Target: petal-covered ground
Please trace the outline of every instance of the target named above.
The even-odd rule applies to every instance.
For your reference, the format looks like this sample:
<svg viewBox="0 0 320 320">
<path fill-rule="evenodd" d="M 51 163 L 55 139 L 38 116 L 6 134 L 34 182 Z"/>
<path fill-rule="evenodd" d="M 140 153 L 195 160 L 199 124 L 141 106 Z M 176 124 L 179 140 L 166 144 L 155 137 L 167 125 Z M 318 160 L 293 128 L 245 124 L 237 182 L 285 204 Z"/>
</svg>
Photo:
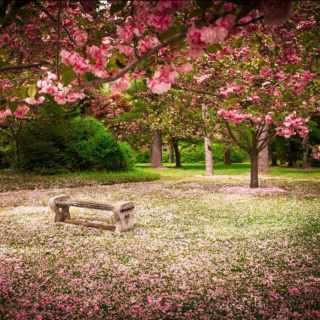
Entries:
<svg viewBox="0 0 320 320">
<path fill-rule="evenodd" d="M 234 192 L 227 192 L 227 188 L 247 185 L 243 180 L 205 180 L 194 177 L 143 183 L 132 183 L 109 186 L 95 186 L 78 188 L 4 192 L 0 194 L 0 319 L 223 319 L 314 319 L 320 316 L 320 186 L 318 182 L 265 181 L 263 187 L 280 188 L 286 191 L 276 194 L 246 194 Z M 47 205 L 48 199 L 57 194 L 67 194 L 77 199 L 114 203 L 127 200 L 135 202 L 137 211 L 135 228 L 117 237 L 109 231 L 51 222 L 53 218 Z M 76 218 L 108 222 L 111 215 L 100 211 L 78 208 L 70 208 L 71 215 Z"/>
</svg>

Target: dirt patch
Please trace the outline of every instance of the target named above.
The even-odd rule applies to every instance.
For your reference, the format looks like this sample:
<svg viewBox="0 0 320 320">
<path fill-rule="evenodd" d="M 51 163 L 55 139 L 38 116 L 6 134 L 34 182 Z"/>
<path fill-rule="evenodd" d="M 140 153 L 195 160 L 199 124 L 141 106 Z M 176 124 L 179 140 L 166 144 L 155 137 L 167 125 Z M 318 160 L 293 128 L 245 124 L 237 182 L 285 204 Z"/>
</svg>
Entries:
<svg viewBox="0 0 320 320">
<path fill-rule="evenodd" d="M 251 188 L 248 186 L 236 186 L 234 187 L 227 187 L 219 189 L 219 192 L 228 193 L 250 194 L 279 194 L 287 192 L 287 191 L 281 188 L 275 187 L 265 187 L 255 188 Z"/>
</svg>

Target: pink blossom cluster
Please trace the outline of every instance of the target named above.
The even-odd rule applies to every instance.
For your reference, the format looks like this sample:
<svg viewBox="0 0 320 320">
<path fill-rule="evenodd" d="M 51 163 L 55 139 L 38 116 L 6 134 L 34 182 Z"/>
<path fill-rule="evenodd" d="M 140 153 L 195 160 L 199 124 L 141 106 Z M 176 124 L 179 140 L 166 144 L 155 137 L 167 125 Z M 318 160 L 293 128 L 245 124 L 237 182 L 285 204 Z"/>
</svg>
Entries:
<svg viewBox="0 0 320 320">
<path fill-rule="evenodd" d="M 231 121 L 237 123 L 241 123 L 245 120 L 250 118 L 250 115 L 248 114 L 242 114 L 237 110 L 226 110 L 222 108 L 218 110 L 217 115 L 225 120 Z"/>
<path fill-rule="evenodd" d="M 239 85 L 235 83 L 232 83 L 227 85 L 227 88 L 221 88 L 219 91 L 220 94 L 225 97 L 232 93 L 235 94 L 239 94 L 245 90 L 245 87 L 243 85 Z"/>
<path fill-rule="evenodd" d="M 166 66 L 160 67 L 155 73 L 152 79 L 148 79 L 147 82 L 148 87 L 155 93 L 160 94 L 167 92 L 171 89 L 171 86 L 176 80 L 179 76 L 178 72 L 175 69 L 172 65 L 168 65 Z"/>
<path fill-rule="evenodd" d="M 30 111 L 30 108 L 26 105 L 19 105 L 16 110 L 13 114 L 16 118 L 25 119 L 27 118 L 26 114 Z M 3 118 L 5 118 L 12 115 L 11 109 L 7 108 L 4 110 L 0 110 L 0 119 Z"/>
<path fill-rule="evenodd" d="M 215 26 L 213 25 L 204 26 L 200 28 L 198 28 L 194 25 L 188 30 L 187 39 L 188 44 L 190 45 L 189 56 L 194 59 L 198 58 L 201 54 L 203 49 L 211 45 L 224 41 L 228 35 L 229 32 L 234 25 L 235 21 L 235 15 L 229 14 L 224 18 L 220 18 L 216 21 Z"/>
<path fill-rule="evenodd" d="M 120 92 L 128 89 L 129 88 L 130 88 L 129 76 L 126 74 L 119 79 L 113 82 L 110 88 L 113 93 Z"/>
<path fill-rule="evenodd" d="M 86 59 L 79 55 L 78 53 L 74 52 L 69 52 L 63 49 L 60 53 L 62 63 L 66 64 L 64 65 L 72 66 L 74 71 L 79 74 L 83 74 L 91 70 L 91 67 L 89 63 L 89 59 Z"/>
<path fill-rule="evenodd" d="M 41 104 L 45 99 L 45 97 L 43 96 L 39 96 L 41 97 L 35 98 L 28 97 L 24 100 L 29 104 L 33 104 L 31 105 L 37 104 Z"/>
<path fill-rule="evenodd" d="M 37 87 L 40 88 L 39 94 L 40 93 L 47 93 L 54 96 L 54 100 L 59 104 L 64 104 L 68 102 L 73 102 L 84 97 L 85 96 L 83 90 L 77 91 L 73 91 L 69 92 L 71 87 L 72 86 L 64 87 L 60 82 L 56 85 L 52 82 L 57 80 L 57 76 L 54 74 L 48 71 L 47 75 L 37 82 Z M 43 97 L 39 97 L 38 99 L 34 99 L 30 102 L 35 102 L 40 103 L 44 101 Z M 26 102 L 31 101 L 30 100 L 26 100 Z"/>
<path fill-rule="evenodd" d="M 320 160 L 320 147 L 319 145 L 316 151 L 317 152 L 313 154 L 313 158 L 317 160 Z M 320 317 L 320 312 L 319 315 Z"/>
<path fill-rule="evenodd" d="M 306 118 L 300 117 L 298 116 L 296 111 L 294 111 L 294 112 L 284 119 L 283 123 L 281 126 L 277 127 L 277 134 L 286 138 L 290 138 L 293 134 L 294 135 L 298 133 L 301 137 L 308 135 L 309 131 L 308 126 L 307 128 L 304 124 L 310 120 L 310 118 Z"/>
<path fill-rule="evenodd" d="M 87 41 L 88 40 L 88 36 L 87 32 L 81 29 L 77 28 L 76 28 L 73 34 L 73 36 L 75 40 L 79 46 L 83 46 Z"/>
<path fill-rule="evenodd" d="M 147 36 L 143 39 L 139 40 L 138 47 L 138 51 L 140 55 L 147 53 L 147 52 L 160 43 L 156 36 L 152 35 L 154 36 Z"/>
</svg>

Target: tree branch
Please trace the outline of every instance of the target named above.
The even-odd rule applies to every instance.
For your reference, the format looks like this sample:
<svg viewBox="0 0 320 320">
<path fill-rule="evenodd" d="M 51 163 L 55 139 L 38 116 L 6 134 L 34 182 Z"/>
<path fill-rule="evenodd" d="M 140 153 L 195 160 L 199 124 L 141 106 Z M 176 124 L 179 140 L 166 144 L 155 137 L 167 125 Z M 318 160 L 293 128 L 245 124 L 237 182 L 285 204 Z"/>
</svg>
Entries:
<svg viewBox="0 0 320 320">
<path fill-rule="evenodd" d="M 35 0 L 36 5 L 55 23 L 57 23 L 57 21 L 50 13 L 42 4 L 37 1 L 39 0 Z M 71 41 L 76 45 L 78 44 L 76 42 L 70 34 L 68 30 L 60 23 L 59 23 L 61 27 L 65 32 Z"/>
<path fill-rule="evenodd" d="M 268 137 L 265 139 L 265 141 L 259 146 L 258 151 L 259 152 L 261 152 L 274 137 L 275 137 L 276 133 L 275 131 L 274 133 L 273 133 Z"/>
<path fill-rule="evenodd" d="M 73 88 L 71 91 L 76 91 L 82 89 L 83 89 L 94 86 L 94 85 L 98 85 L 98 86 L 102 84 L 111 82 L 116 80 L 120 78 L 128 72 L 132 70 L 141 62 L 145 60 L 150 57 L 156 53 L 161 49 L 176 41 L 181 40 L 185 38 L 186 34 L 182 33 L 180 33 L 168 39 L 162 43 L 156 46 L 152 49 L 138 58 L 139 59 L 136 59 L 116 74 L 113 75 L 107 78 L 90 81 L 84 83 L 79 86 Z"/>
<path fill-rule="evenodd" d="M 226 124 L 228 132 L 233 141 L 241 148 L 248 152 L 250 154 L 251 154 L 250 149 L 236 139 L 236 138 L 232 132 L 232 128 L 231 130 L 229 123 L 225 120 L 224 120 Z"/>
<path fill-rule="evenodd" d="M 10 71 L 19 70 L 30 69 L 41 66 L 46 65 L 51 65 L 49 64 L 51 63 L 43 61 L 45 62 L 42 62 L 31 64 L 16 65 L 12 66 L 4 67 L 0 68 L 0 74 L 1 72 Z"/>
<path fill-rule="evenodd" d="M 246 141 L 250 149 L 251 148 L 254 146 L 251 146 L 249 139 L 246 133 L 243 131 L 238 123 L 235 124 L 240 134 Z"/>
<path fill-rule="evenodd" d="M 245 23 L 239 24 L 235 24 L 234 27 L 238 27 L 247 25 L 251 23 L 253 23 L 257 21 L 265 19 L 264 18 L 264 16 L 260 16 L 260 17 L 253 19 Z"/>
</svg>

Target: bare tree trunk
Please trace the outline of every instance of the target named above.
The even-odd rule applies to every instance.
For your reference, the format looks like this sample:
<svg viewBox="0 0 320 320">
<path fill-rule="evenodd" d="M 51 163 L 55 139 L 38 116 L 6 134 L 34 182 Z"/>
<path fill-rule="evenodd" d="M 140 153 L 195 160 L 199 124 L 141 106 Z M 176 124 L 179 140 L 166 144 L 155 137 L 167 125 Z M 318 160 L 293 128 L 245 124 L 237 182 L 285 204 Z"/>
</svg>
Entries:
<svg viewBox="0 0 320 320">
<path fill-rule="evenodd" d="M 152 134 L 152 141 L 151 160 L 151 168 L 163 168 L 162 161 L 162 132 L 159 130 L 155 130 Z"/>
<path fill-rule="evenodd" d="M 278 166 L 277 159 L 276 149 L 274 143 L 271 143 L 270 146 L 269 152 L 270 152 L 269 154 L 271 158 L 271 166 Z"/>
<path fill-rule="evenodd" d="M 258 163 L 259 165 L 259 172 L 270 172 L 269 157 L 269 149 L 267 144 L 264 149 L 260 152 L 258 157 L 259 157 Z M 269 125 L 267 124 L 265 124 L 264 128 L 259 140 L 263 140 L 259 142 L 259 146 L 264 142 L 267 137 L 268 133 Z"/>
<path fill-rule="evenodd" d="M 179 168 L 181 168 L 182 167 L 181 162 L 181 158 L 180 151 L 178 147 L 178 139 L 174 139 L 173 142 L 174 149 L 176 161 L 176 166 L 174 167 Z"/>
<path fill-rule="evenodd" d="M 308 135 L 303 138 L 303 155 L 302 168 L 305 169 L 309 168 L 311 166 L 309 166 L 307 161 L 308 157 L 308 154 L 309 148 L 307 144 L 308 144 L 308 139 L 309 141 Z"/>
<path fill-rule="evenodd" d="M 224 152 L 224 164 L 227 165 L 231 165 L 231 148 L 229 147 L 227 147 Z"/>
<path fill-rule="evenodd" d="M 214 172 L 213 165 L 212 149 L 211 140 L 209 137 L 205 137 L 204 139 L 205 145 L 205 157 L 206 171 L 206 175 L 213 175 Z M 207 121 L 209 115 L 208 112 L 208 106 L 204 104 L 202 104 L 202 115 L 205 122 L 206 124 L 206 119 Z"/>
<path fill-rule="evenodd" d="M 13 142 L 14 158 L 14 162 L 13 166 L 16 170 L 18 168 L 19 162 L 18 147 L 18 143 L 17 138 L 15 135 Z"/>
<path fill-rule="evenodd" d="M 170 151 L 169 156 L 169 163 L 174 163 L 174 149 L 173 142 L 170 142 L 169 145 L 169 153 Z"/>
<path fill-rule="evenodd" d="M 204 138 L 205 144 L 205 157 L 206 171 L 206 175 L 213 175 L 214 172 L 213 165 L 212 149 L 211 144 L 211 139 L 207 137 Z"/>
<path fill-rule="evenodd" d="M 250 184 L 250 188 L 259 188 L 259 182 L 258 178 L 259 168 L 259 157 L 257 153 L 253 151 L 252 152 L 250 156 L 251 164 L 251 171 Z"/>
</svg>

